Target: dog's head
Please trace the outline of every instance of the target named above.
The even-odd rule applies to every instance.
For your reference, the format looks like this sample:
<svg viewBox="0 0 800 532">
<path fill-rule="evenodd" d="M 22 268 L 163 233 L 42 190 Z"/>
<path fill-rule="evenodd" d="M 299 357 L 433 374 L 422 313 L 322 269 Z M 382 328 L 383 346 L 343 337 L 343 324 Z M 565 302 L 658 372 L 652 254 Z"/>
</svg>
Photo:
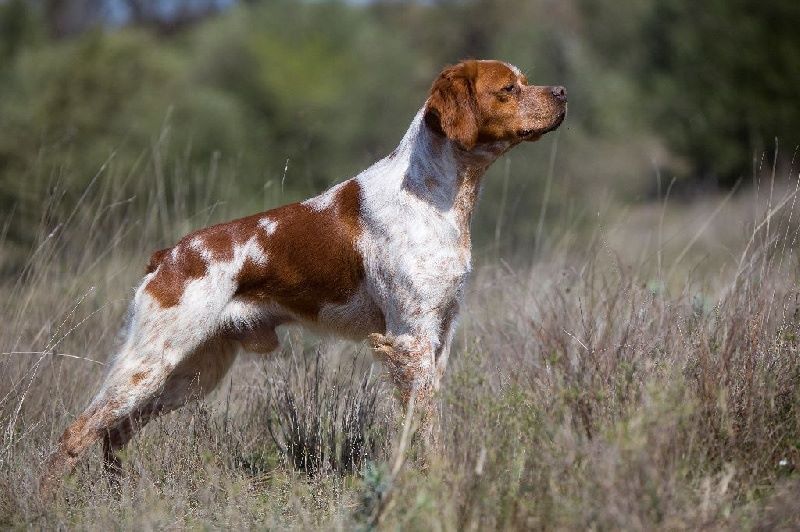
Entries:
<svg viewBox="0 0 800 532">
<path fill-rule="evenodd" d="M 469 60 L 444 69 L 433 83 L 426 106 L 425 120 L 429 127 L 459 144 L 462 149 L 471 150 L 477 145 L 484 143 L 534 141 L 560 125 L 566 114 L 567 101 L 566 90 L 560 86 L 541 86 L 529 85 L 525 76 L 515 67 L 503 62 L 491 60 Z"/>
</svg>

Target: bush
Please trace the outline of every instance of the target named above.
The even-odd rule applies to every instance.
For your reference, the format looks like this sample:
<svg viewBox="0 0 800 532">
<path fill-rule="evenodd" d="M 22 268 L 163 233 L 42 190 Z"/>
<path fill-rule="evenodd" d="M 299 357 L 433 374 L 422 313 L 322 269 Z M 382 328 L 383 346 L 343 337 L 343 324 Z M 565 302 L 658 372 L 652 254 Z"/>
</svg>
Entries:
<svg viewBox="0 0 800 532">
<path fill-rule="evenodd" d="M 657 3 L 642 29 L 641 37 L 648 52 L 642 73 L 645 88 L 652 97 L 651 105 L 660 131 L 677 153 L 686 159 L 691 176 L 718 181 L 728 187 L 760 170 L 764 153 L 771 157 L 777 137 L 781 149 L 779 156 L 788 163 L 800 141 L 800 109 L 795 88 L 800 84 L 800 44 L 795 22 L 800 18 L 800 5 L 792 0 L 761 2 L 757 0 L 717 0 L 705 3 L 699 11 L 695 2 L 684 0 L 666 0 Z"/>
<path fill-rule="evenodd" d="M 270 364 L 267 376 L 269 382 L 267 427 L 273 440 L 292 466 L 311 475 L 317 475 L 332 472 L 342 475 L 360 471 L 366 461 L 378 459 L 385 449 L 388 432 L 387 403 L 391 398 L 384 393 L 378 379 L 371 370 L 360 376 L 355 356 L 347 368 L 340 366 L 332 372 L 327 371 L 322 353 L 318 349 L 310 361 L 303 353 L 292 357 L 291 363 L 280 365 Z"/>
</svg>

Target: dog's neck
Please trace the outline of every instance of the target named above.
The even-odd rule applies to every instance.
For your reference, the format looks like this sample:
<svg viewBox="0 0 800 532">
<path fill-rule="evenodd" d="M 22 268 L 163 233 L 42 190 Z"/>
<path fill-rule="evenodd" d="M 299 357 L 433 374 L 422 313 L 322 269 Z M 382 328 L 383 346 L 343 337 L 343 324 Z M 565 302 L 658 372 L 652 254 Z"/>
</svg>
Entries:
<svg viewBox="0 0 800 532">
<path fill-rule="evenodd" d="M 478 199 L 484 174 L 491 164 L 511 147 L 511 143 L 478 144 L 473 150 L 465 150 L 454 141 L 433 130 L 425 121 L 423 108 L 399 146 L 398 151 L 408 151 L 408 165 L 402 184 L 402 188 L 443 213 L 451 213 L 458 224 L 463 230 L 463 238 L 469 238 L 469 227 L 473 211 Z"/>
</svg>

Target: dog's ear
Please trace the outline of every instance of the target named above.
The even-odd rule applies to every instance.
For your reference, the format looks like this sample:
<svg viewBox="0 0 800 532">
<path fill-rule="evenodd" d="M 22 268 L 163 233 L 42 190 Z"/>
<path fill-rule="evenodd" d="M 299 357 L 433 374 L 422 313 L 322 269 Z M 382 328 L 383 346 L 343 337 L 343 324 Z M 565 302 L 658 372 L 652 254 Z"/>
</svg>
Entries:
<svg viewBox="0 0 800 532">
<path fill-rule="evenodd" d="M 470 150 L 475 146 L 478 136 L 478 117 L 477 102 L 475 98 L 475 80 L 477 73 L 477 61 L 466 61 L 444 69 L 432 85 L 425 114 L 425 121 L 434 130 L 457 142 L 463 149 Z"/>
</svg>

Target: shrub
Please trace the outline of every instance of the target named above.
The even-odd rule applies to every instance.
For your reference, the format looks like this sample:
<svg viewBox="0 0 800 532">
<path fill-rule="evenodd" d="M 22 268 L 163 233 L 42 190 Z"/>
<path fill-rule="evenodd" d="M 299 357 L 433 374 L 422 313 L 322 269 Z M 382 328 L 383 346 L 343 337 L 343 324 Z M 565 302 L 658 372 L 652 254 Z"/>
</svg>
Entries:
<svg viewBox="0 0 800 532">
<path fill-rule="evenodd" d="M 391 398 L 384 394 L 379 379 L 370 371 L 360 375 L 356 356 L 347 367 L 338 366 L 334 371 L 327 371 L 325 360 L 319 348 L 310 358 L 305 353 L 293 354 L 288 364 L 269 364 L 268 412 L 266 422 L 270 436 L 292 466 L 311 475 L 332 472 L 342 475 L 359 471 L 367 459 L 376 459 L 385 447 L 389 427 L 386 404 Z"/>
</svg>

